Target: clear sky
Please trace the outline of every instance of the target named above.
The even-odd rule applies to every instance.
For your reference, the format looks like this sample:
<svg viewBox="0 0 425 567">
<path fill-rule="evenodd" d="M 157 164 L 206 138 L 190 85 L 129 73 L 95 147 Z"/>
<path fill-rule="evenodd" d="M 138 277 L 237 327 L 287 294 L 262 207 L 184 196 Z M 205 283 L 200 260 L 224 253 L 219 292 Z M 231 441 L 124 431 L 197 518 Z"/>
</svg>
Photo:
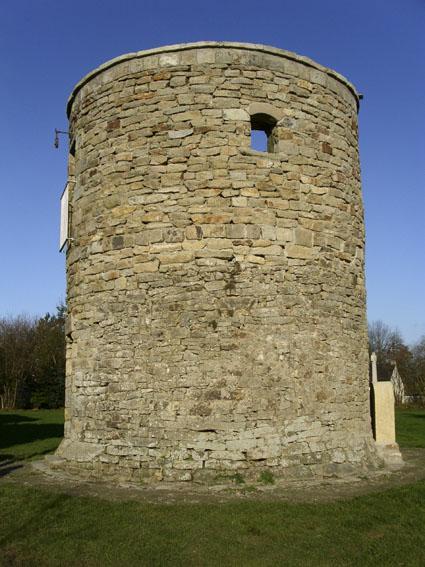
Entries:
<svg viewBox="0 0 425 567">
<path fill-rule="evenodd" d="M 267 44 L 305 55 L 345 75 L 364 96 L 360 112 L 360 143 L 363 187 L 366 215 L 368 316 L 370 321 L 380 319 L 400 330 L 407 341 L 412 342 L 425 334 L 425 201 L 424 180 L 425 150 L 425 0 L 208 0 L 56 0 L 2 0 L 0 7 L 0 192 L 0 315 L 21 313 L 42 314 L 52 310 L 65 295 L 64 256 L 58 253 L 59 198 L 65 184 L 67 149 L 65 136 L 58 151 L 53 148 L 54 127 L 67 130 L 65 107 L 70 91 L 83 75 L 107 60 L 125 53 L 169 44 L 206 40 L 226 40 Z"/>
</svg>

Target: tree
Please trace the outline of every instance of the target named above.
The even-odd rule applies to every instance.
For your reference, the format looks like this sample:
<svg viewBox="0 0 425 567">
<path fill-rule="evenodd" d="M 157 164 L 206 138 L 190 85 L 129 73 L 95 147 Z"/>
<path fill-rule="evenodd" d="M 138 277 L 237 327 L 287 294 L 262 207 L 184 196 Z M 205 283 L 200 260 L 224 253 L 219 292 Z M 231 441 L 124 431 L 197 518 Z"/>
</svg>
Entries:
<svg viewBox="0 0 425 567">
<path fill-rule="evenodd" d="M 369 344 L 370 352 L 375 352 L 377 355 L 378 379 L 385 380 L 389 380 L 396 364 L 400 375 L 402 379 L 406 395 L 412 398 L 417 403 L 425 403 L 425 335 L 413 347 L 409 348 L 404 342 L 402 337 L 398 331 L 391 328 L 381 321 L 375 321 L 369 325 Z"/>
<path fill-rule="evenodd" d="M 31 405 L 39 407 L 61 407 L 64 403 L 65 375 L 65 305 L 58 305 L 56 315 L 47 314 L 36 322 L 34 333 L 35 337 L 33 355 L 33 370 L 31 386 Z"/>
<path fill-rule="evenodd" d="M 19 398 L 24 392 L 26 384 L 31 376 L 33 361 L 32 354 L 34 346 L 34 319 L 24 315 L 20 315 L 16 317 L 6 317 L 0 319 L 0 408 L 14 408 L 18 405 Z"/>
<path fill-rule="evenodd" d="M 65 309 L 64 305 L 59 305 L 55 315 L 48 314 L 38 319 L 22 315 L 0 318 L 0 408 L 35 407 L 59 407 L 64 405 L 65 364 Z"/>
<path fill-rule="evenodd" d="M 385 380 L 389 380 L 396 363 L 403 380 L 408 371 L 411 354 L 402 337 L 397 329 L 392 329 L 386 324 L 379 320 L 371 323 L 368 328 L 369 336 L 369 347 L 370 353 L 375 352 L 377 356 L 378 379 Z"/>
<path fill-rule="evenodd" d="M 410 381 L 409 388 L 411 395 L 419 397 L 424 401 L 425 397 L 425 334 L 413 347 L 411 353 L 412 353 L 410 365 Z"/>
</svg>

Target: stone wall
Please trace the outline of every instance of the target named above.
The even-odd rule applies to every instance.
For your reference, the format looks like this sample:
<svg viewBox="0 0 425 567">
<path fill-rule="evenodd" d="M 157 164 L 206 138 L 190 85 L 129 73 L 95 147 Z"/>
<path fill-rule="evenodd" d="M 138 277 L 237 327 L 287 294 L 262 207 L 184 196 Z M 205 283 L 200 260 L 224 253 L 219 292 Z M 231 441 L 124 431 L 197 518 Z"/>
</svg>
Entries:
<svg viewBox="0 0 425 567">
<path fill-rule="evenodd" d="M 129 54 L 105 64 L 78 84 L 69 101 L 70 128 L 75 146 L 75 184 L 72 191 L 71 243 L 67 253 L 68 309 L 67 395 L 65 439 L 58 452 L 68 468 L 96 476 L 111 476 L 123 479 L 184 480 L 210 478 L 232 470 L 253 479 L 266 467 L 278 476 L 317 477 L 374 465 L 375 455 L 370 422 L 364 275 L 364 233 L 358 157 L 356 91 L 345 79 L 307 59 L 280 50 L 247 44 L 202 43 Z M 251 117 L 258 113 L 274 117 L 273 152 L 258 152 L 250 148 Z"/>
</svg>

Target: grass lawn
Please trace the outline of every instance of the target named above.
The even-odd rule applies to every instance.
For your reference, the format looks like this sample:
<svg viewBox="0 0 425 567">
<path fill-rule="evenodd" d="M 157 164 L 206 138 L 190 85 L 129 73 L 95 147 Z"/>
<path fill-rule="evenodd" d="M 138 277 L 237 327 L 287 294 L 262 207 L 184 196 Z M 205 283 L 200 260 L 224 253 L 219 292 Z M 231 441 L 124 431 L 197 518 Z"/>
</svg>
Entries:
<svg viewBox="0 0 425 567">
<path fill-rule="evenodd" d="M 52 452 L 58 447 L 63 435 L 63 409 L 56 410 L 20 410 L 0 411 L 0 463 L 5 460 L 18 460 L 40 458 L 45 454 Z"/>
<path fill-rule="evenodd" d="M 423 566 L 425 562 L 425 481 L 415 485 L 344 501 L 316 504 L 290 504 L 282 502 L 239 501 L 216 504 L 154 504 L 134 502 L 108 502 L 96 499 L 54 494 L 43 490 L 6 486 L 0 489 L 0 552 L 4 564 L 34 565 L 100 565 L 132 566 L 137 565 L 236 565 L 336 565 L 414 565 Z"/>
<path fill-rule="evenodd" d="M 175 503 L 165 504 L 128 501 L 112 502 L 94 498 L 71 496 L 6 482 L 0 485 L 0 565 L 47 566 L 93 566 L 178 565 L 201 566 L 207 565 L 257 566 L 286 565 L 293 566 L 392 565 L 425 566 L 425 480 L 414 484 L 346 500 L 316 503 L 297 503 L 231 500 L 224 503 Z M 54 448 L 59 439 L 61 412 L 0 412 L 0 449 L 3 455 L 32 458 Z M 403 446 L 425 446 L 425 410 L 403 410 L 397 413 L 398 439 Z"/>
<path fill-rule="evenodd" d="M 397 441 L 401 447 L 410 448 L 418 447 L 425 448 L 425 409 L 396 409 L 396 419 Z"/>
</svg>

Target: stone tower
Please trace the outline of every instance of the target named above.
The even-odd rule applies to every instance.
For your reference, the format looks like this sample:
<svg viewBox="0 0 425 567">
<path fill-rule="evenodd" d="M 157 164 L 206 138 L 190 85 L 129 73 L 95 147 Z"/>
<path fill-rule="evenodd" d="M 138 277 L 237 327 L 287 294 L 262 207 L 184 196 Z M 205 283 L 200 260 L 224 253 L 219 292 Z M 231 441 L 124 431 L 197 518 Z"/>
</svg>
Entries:
<svg viewBox="0 0 425 567">
<path fill-rule="evenodd" d="M 95 476 L 135 480 L 199 480 L 232 471 L 254 479 L 266 468 L 279 477 L 319 477 L 374 465 L 376 460 L 370 422 L 364 274 L 364 227 L 359 171 L 357 129 L 358 92 L 343 76 L 306 58 L 278 49 L 252 44 L 205 42 L 179 45 L 132 53 L 109 61 L 85 77 L 74 89 L 68 104 L 71 141 L 69 176 L 70 223 L 67 256 L 68 305 L 67 390 L 65 438 L 57 453 L 66 467 Z M 262 152 L 251 148 L 251 131 L 262 131 L 267 143 Z"/>
</svg>

